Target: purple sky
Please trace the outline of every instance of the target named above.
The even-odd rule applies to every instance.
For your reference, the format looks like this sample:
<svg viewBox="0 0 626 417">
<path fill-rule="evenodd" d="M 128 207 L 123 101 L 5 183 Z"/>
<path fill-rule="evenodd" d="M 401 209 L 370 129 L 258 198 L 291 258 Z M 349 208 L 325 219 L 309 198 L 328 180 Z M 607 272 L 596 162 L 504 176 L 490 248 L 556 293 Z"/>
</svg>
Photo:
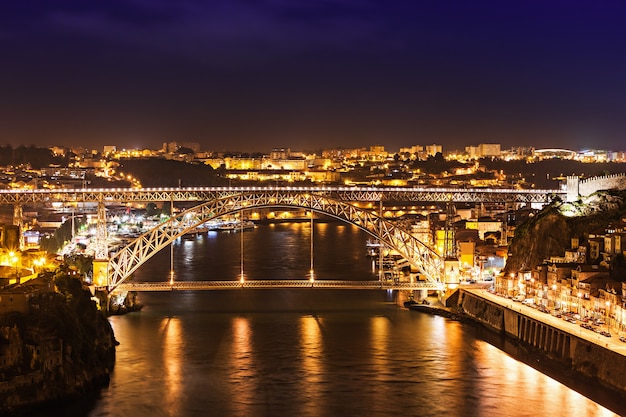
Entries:
<svg viewBox="0 0 626 417">
<path fill-rule="evenodd" d="M 292 0 L 122 0 L 41 1 L 3 2 L 0 23 L 0 144 L 70 145 L 154 148 L 169 140 L 200 142 L 205 150 L 269 151 L 272 147 L 313 150 L 325 147 L 354 147 L 381 144 L 392 150 L 416 144 L 443 144 L 444 150 L 491 142 L 512 146 L 626 149 L 626 2 L 619 0 L 422 1 Z"/>
</svg>

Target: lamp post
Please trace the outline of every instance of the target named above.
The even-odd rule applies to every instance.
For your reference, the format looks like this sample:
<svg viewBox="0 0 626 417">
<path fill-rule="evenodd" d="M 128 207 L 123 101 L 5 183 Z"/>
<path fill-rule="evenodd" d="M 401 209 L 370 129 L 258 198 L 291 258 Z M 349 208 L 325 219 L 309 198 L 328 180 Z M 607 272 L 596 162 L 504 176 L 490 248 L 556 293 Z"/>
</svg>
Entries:
<svg viewBox="0 0 626 417">
<path fill-rule="evenodd" d="M 310 271 L 309 280 L 312 286 L 313 286 L 314 280 L 314 224 L 313 211 L 311 208 L 310 213 Z"/>
<path fill-rule="evenodd" d="M 39 258 L 34 260 L 33 263 L 33 273 L 39 272 L 43 271 L 46 259 L 45 257 L 41 257 Z"/>
<path fill-rule="evenodd" d="M 243 211 L 241 211 L 240 214 L 240 282 L 243 287 L 245 281 L 244 274 L 244 254 L 243 225 Z"/>
<path fill-rule="evenodd" d="M 610 317 L 609 318 L 610 303 L 611 305 L 610 300 L 606 300 L 606 314 L 607 332 L 611 333 L 610 332 L 610 325 L 609 321 Z"/>
<path fill-rule="evenodd" d="M 11 251 L 10 253 L 9 251 L 9 257 L 11 262 L 14 266 L 15 270 L 15 275 L 16 283 L 19 279 L 18 264 L 18 259 L 15 253 L 16 252 Z"/>
</svg>

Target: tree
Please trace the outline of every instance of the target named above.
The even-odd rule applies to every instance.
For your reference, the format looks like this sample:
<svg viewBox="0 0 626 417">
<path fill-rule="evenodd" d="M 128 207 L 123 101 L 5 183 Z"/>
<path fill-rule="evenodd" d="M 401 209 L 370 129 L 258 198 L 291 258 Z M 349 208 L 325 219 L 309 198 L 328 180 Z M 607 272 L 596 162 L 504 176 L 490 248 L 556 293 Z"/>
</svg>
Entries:
<svg viewBox="0 0 626 417">
<path fill-rule="evenodd" d="M 161 211 L 154 202 L 149 202 L 146 206 L 146 216 L 149 217 L 160 215 Z"/>
<path fill-rule="evenodd" d="M 165 201 L 162 205 L 161 210 L 161 214 L 168 216 L 172 215 L 171 214 L 171 207 L 170 203 L 166 202 Z"/>
<path fill-rule="evenodd" d="M 177 149 L 177 153 L 179 154 L 192 155 L 196 153 L 190 148 L 186 147 L 185 147 L 180 147 Z"/>
</svg>

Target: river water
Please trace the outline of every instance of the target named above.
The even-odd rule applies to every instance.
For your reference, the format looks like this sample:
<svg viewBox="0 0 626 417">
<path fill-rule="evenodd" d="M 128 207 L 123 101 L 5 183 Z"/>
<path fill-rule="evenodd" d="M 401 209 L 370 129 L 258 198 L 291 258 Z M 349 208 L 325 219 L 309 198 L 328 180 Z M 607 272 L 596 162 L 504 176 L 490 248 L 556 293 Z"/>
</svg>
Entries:
<svg viewBox="0 0 626 417">
<path fill-rule="evenodd" d="M 551 377 L 526 364 L 536 360 L 517 356 L 514 348 L 481 329 L 444 318 L 403 309 L 401 294 L 378 291 L 296 289 L 153 293 L 140 295 L 145 307 L 141 312 L 110 318 L 119 346 L 111 384 L 94 399 L 40 415 L 185 417 L 200 416 L 395 416 L 614 416 L 624 412 L 603 391 L 554 372 Z M 310 266 L 310 226 L 307 222 L 264 225 L 243 233 L 244 271 L 247 279 L 306 279 Z M 175 279 L 183 280 L 236 280 L 241 269 L 241 232 L 216 232 L 191 239 L 180 239 L 174 246 Z M 317 279 L 377 279 L 365 252 L 366 234 L 355 227 L 338 223 L 316 223 L 314 233 L 314 266 Z M 158 254 L 136 273 L 136 281 L 164 281 L 169 278 L 170 250 Z M 598 404 L 596 400 L 608 405 L 613 411 Z"/>
</svg>

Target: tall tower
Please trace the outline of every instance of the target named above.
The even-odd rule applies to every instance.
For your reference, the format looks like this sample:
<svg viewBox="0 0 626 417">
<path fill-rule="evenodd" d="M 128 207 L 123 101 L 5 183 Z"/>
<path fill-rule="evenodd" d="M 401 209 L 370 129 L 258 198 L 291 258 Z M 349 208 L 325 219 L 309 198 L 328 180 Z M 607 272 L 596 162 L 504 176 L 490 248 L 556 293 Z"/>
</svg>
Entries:
<svg viewBox="0 0 626 417">
<path fill-rule="evenodd" d="M 444 242 L 444 279 L 446 284 L 454 286 L 458 285 L 460 281 L 459 261 L 456 252 L 454 230 L 454 207 L 453 203 L 449 201 L 446 207 L 446 216 L 444 232 L 445 233 Z"/>
<path fill-rule="evenodd" d="M 446 259 L 456 258 L 455 238 L 454 233 L 454 206 L 450 201 L 446 205 L 446 216 L 444 234 L 445 232 L 444 243 L 444 252 L 443 254 Z"/>
<path fill-rule="evenodd" d="M 567 176 L 566 188 L 567 194 L 567 202 L 573 202 L 579 199 L 579 189 L 580 181 L 578 176 Z"/>
</svg>

